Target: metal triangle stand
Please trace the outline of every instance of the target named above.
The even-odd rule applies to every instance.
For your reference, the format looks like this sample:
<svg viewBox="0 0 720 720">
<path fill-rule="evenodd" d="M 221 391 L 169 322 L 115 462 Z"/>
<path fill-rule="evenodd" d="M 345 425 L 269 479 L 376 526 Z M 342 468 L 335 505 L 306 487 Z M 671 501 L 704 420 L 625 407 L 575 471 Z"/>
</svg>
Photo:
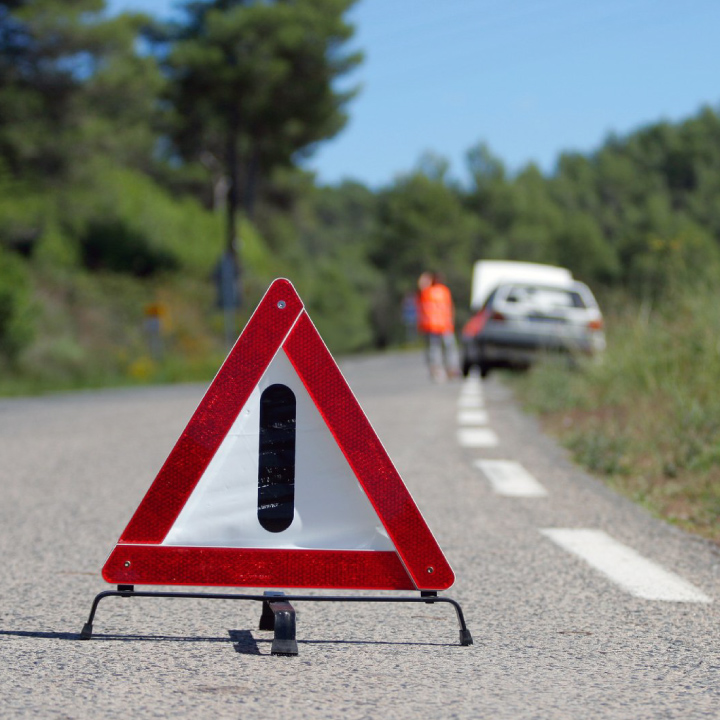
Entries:
<svg viewBox="0 0 720 720">
<path fill-rule="evenodd" d="M 133 585 L 118 585 L 116 590 L 103 591 L 95 597 L 88 620 L 81 631 L 81 639 L 90 640 L 93 634 L 93 624 L 99 603 L 105 597 L 123 597 L 187 598 L 258 601 L 262 603 L 262 610 L 258 630 L 274 632 L 271 654 L 281 656 L 298 656 L 298 647 L 296 637 L 296 612 L 291 603 L 296 602 L 407 603 L 446 603 L 452 605 L 455 610 L 459 626 L 459 641 L 461 646 L 473 645 L 472 635 L 466 625 L 461 606 L 453 599 L 440 596 L 435 591 L 421 591 L 420 597 L 378 596 L 374 597 L 356 596 L 325 596 L 287 595 L 281 592 L 267 591 L 264 595 L 174 592 L 136 591 Z"/>
</svg>

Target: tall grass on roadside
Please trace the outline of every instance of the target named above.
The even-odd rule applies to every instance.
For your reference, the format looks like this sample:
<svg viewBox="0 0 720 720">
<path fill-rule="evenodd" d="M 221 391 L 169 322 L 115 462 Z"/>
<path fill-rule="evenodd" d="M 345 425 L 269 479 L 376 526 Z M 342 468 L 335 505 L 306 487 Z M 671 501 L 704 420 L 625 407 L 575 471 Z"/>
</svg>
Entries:
<svg viewBox="0 0 720 720">
<path fill-rule="evenodd" d="M 720 328 L 720 291 L 687 290 L 673 293 L 674 298 L 653 310 L 630 303 L 608 317 L 608 349 L 601 361 L 582 364 L 573 372 L 563 363 L 544 362 L 517 383 L 518 392 L 528 408 L 540 413 L 547 429 L 561 439 L 577 461 L 591 471 L 605 477 L 611 485 L 663 517 L 720 543 Z"/>
</svg>

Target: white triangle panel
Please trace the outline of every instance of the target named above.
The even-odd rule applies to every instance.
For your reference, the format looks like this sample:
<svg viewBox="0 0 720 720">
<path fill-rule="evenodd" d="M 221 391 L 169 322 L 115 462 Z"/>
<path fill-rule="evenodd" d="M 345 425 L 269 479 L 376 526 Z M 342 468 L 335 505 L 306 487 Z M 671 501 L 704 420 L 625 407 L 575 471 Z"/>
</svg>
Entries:
<svg viewBox="0 0 720 720">
<path fill-rule="evenodd" d="M 295 549 L 358 550 L 395 550 L 393 544 L 339 447 L 282 348 L 276 354 L 211 461 L 162 544 L 172 546 Z M 283 532 L 269 532 L 260 525 L 257 515 L 258 497 L 260 398 L 265 388 L 277 383 L 288 386 L 296 397 L 295 513 L 291 525 Z"/>
</svg>

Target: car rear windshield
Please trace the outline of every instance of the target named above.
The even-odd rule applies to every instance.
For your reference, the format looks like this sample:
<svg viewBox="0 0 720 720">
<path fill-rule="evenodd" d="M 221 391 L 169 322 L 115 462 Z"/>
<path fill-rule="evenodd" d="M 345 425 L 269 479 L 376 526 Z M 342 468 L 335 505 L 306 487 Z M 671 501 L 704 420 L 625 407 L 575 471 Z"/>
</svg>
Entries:
<svg viewBox="0 0 720 720">
<path fill-rule="evenodd" d="M 581 295 L 576 291 L 562 288 L 520 285 L 510 286 L 504 302 L 516 303 L 520 306 L 525 305 L 537 308 L 555 309 L 566 308 L 587 308 L 586 304 Z"/>
</svg>

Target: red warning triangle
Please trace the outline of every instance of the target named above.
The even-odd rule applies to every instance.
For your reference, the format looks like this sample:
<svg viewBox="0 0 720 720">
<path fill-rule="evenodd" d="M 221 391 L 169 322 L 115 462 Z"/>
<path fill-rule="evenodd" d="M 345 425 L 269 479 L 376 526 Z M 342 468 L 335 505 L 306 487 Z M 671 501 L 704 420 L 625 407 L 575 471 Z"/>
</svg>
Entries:
<svg viewBox="0 0 720 720">
<path fill-rule="evenodd" d="M 102 577 L 111 584 L 357 589 L 444 590 L 454 583 L 454 574 L 398 473 L 318 333 L 290 281 L 280 279 L 273 282 L 212 383 L 105 564 Z"/>
</svg>

